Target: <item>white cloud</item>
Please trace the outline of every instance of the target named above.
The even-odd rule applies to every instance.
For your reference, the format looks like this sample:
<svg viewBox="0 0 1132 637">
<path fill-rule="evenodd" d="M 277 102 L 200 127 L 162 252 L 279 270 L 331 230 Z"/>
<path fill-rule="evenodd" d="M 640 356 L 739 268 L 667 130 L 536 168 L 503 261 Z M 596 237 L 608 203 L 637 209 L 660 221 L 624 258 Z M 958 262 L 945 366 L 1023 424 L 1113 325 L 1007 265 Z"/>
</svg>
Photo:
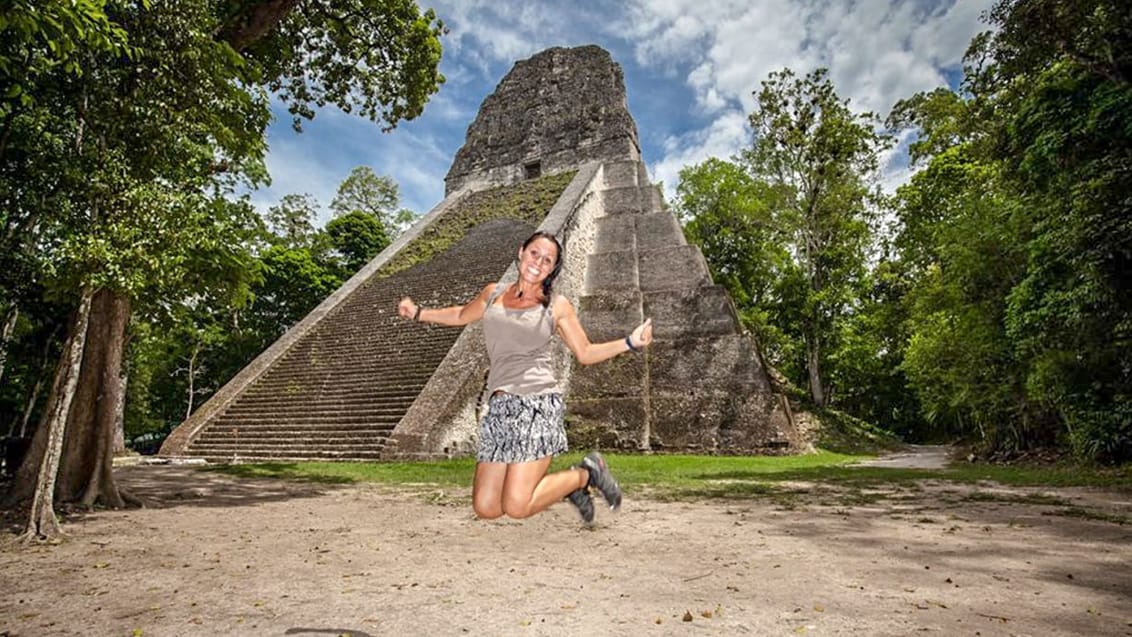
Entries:
<svg viewBox="0 0 1132 637">
<path fill-rule="evenodd" d="M 738 110 L 731 110 L 718 116 L 708 127 L 677 136 L 667 138 L 663 145 L 664 156 L 661 160 L 650 166 L 651 179 L 664 183 L 666 198 L 671 200 L 675 187 L 679 180 L 679 172 L 685 166 L 699 163 L 711 157 L 728 159 L 746 145 L 750 134 L 746 115 Z"/>
<path fill-rule="evenodd" d="M 693 91 L 695 103 L 703 114 L 728 113 L 724 105 L 739 104 L 744 113 L 754 109 L 754 94 L 771 72 L 787 67 L 800 76 L 819 67 L 827 67 L 837 90 L 857 110 L 871 110 L 883 117 L 898 100 L 947 83 L 942 72 L 959 64 L 970 38 L 979 30 L 978 15 L 989 6 L 992 0 L 965 0 L 931 4 L 921 1 L 876 2 L 775 0 L 757 3 L 734 2 L 705 4 L 700 0 L 637 0 L 631 7 L 637 64 L 664 73 L 674 64 L 686 69 L 686 85 Z M 729 127 L 717 121 L 704 123 L 701 130 L 685 132 L 673 149 L 666 146 L 663 157 L 655 163 L 659 171 L 671 176 L 679 170 L 674 167 L 685 158 L 712 156 L 710 149 L 694 145 L 712 140 L 730 153 L 736 144 L 720 144 L 718 134 Z M 890 164 L 889 170 L 898 174 L 902 166 Z"/>
</svg>

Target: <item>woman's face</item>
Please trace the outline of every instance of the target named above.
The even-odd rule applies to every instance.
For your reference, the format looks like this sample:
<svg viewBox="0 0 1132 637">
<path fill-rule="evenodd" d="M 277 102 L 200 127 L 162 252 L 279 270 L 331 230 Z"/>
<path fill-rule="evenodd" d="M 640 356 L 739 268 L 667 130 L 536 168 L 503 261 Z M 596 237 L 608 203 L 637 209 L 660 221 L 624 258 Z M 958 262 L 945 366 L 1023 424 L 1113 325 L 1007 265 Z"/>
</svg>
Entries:
<svg viewBox="0 0 1132 637">
<path fill-rule="evenodd" d="M 538 237 L 524 248 L 520 248 L 519 255 L 519 275 L 521 279 L 529 283 L 541 283 L 553 270 L 558 257 L 557 246 L 554 241 L 544 237 Z"/>
</svg>

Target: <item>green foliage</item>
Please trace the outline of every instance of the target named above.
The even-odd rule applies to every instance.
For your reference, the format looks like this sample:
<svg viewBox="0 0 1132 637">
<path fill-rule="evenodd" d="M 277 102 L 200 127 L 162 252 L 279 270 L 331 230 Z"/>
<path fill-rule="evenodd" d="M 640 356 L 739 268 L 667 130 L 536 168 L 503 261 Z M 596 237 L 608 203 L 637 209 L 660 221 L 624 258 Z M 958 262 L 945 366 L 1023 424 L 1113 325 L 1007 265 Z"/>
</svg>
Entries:
<svg viewBox="0 0 1132 637">
<path fill-rule="evenodd" d="M 906 345 L 910 336 L 908 311 L 904 302 L 910 286 L 910 278 L 901 263 L 891 260 L 882 260 L 862 279 L 856 307 L 841 324 L 836 341 L 840 346 L 831 354 L 830 382 L 836 390 L 835 401 L 838 410 L 848 413 L 865 422 L 878 425 L 903 437 L 921 437 L 921 406 L 916 393 L 908 390 L 909 382 L 902 365 Z M 829 443 L 822 443 L 825 448 L 842 449 Z"/>
<path fill-rule="evenodd" d="M 903 442 L 889 431 L 840 410 L 826 408 L 817 410 L 815 414 L 821 423 L 821 430 L 817 445 L 822 449 L 830 452 L 849 455 L 873 455 L 886 451 L 898 449 L 903 446 Z"/>
<path fill-rule="evenodd" d="M 315 239 L 314 221 L 318 213 L 318 202 L 310 193 L 297 194 L 285 194 L 276 205 L 269 207 L 265 219 L 270 233 L 267 237 L 268 242 L 289 247 L 310 247 Z"/>
<path fill-rule="evenodd" d="M 1131 12 L 1126 2 L 999 1 L 987 15 L 997 30 L 975 39 L 970 50 L 966 96 L 933 93 L 900 103 L 889 122 L 914 126 L 924 136 L 914 149 L 928 165 L 898 195 L 898 213 L 903 225 L 896 245 L 915 282 L 907 297 L 912 335 L 903 366 L 930 419 L 1001 452 L 1044 445 L 1069 445 L 1083 458 L 1119 462 L 1132 458 L 1132 339 L 1132 303 L 1127 274 L 1132 258 L 1132 162 L 1127 149 L 1132 146 L 1132 89 L 1128 76 L 1132 54 L 1129 37 Z"/>
<path fill-rule="evenodd" d="M 357 271 L 388 246 L 390 242 L 385 227 L 379 219 L 362 211 L 352 211 L 330 220 L 327 224 L 325 230 L 332 248 L 341 256 L 343 273 L 348 276 Z"/>
<path fill-rule="evenodd" d="M 369 166 L 357 166 L 340 185 L 330 206 L 336 217 L 355 212 L 367 214 L 378 220 L 387 228 L 391 228 L 400 202 L 399 186 L 391 177 L 376 174 Z"/>
<path fill-rule="evenodd" d="M 255 83 L 265 83 L 267 88 L 287 104 L 297 131 L 303 118 L 314 118 L 313 106 L 333 104 L 348 113 L 353 112 L 383 125 L 383 131 L 392 130 L 402 118 L 411 120 L 421 114 L 426 103 L 446 79 L 438 71 L 441 55 L 440 36 L 447 31 L 432 9 L 421 12 L 414 0 L 338 0 L 333 3 L 301 3 L 268 32 L 255 32 L 251 15 L 260 3 L 225 0 L 219 4 L 224 18 L 218 34 L 247 60 L 246 78 Z"/>
<path fill-rule="evenodd" d="M 789 248 L 797 272 L 783 272 L 777 283 L 799 333 L 806 357 L 798 366 L 806 371 L 806 382 L 813 401 L 820 406 L 828 404 L 836 387 L 827 387 L 832 352 L 837 351 L 840 326 L 855 304 L 854 290 L 865 273 L 865 263 L 871 241 L 878 193 L 875 183 L 879 152 L 889 141 L 877 131 L 872 113 L 854 114 L 846 101 L 839 98 L 824 68 L 798 79 L 789 69 L 771 74 L 756 94 L 757 105 L 749 118 L 755 136 L 752 146 L 743 153 L 743 161 L 755 181 L 765 184 L 772 196 L 765 196 L 778 234 Z"/>
<path fill-rule="evenodd" d="M 0 16 L 0 119 L 11 117 L 14 112 L 34 106 L 37 99 L 37 84 L 43 76 L 55 73 L 66 76 L 81 76 L 83 72 L 83 57 L 89 50 L 119 55 L 130 54 L 125 30 L 107 16 L 107 4 L 113 11 L 120 3 L 109 3 L 104 0 L 12 0 L 5 3 Z"/>
</svg>

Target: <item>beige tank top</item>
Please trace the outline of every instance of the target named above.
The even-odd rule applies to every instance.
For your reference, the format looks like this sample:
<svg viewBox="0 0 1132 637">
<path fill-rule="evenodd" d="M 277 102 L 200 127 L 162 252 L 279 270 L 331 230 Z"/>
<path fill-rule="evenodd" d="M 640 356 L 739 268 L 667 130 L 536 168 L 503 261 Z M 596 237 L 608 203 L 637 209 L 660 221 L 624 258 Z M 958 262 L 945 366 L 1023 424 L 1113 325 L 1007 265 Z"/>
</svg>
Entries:
<svg viewBox="0 0 1132 637">
<path fill-rule="evenodd" d="M 555 322 L 551 308 L 540 305 L 521 310 L 508 309 L 495 302 L 507 286 L 498 286 L 496 291 L 489 297 L 482 321 L 490 367 L 487 382 L 487 394 L 499 391 L 520 395 L 526 395 L 559 392 L 558 382 L 552 366 L 555 329 Z"/>
</svg>

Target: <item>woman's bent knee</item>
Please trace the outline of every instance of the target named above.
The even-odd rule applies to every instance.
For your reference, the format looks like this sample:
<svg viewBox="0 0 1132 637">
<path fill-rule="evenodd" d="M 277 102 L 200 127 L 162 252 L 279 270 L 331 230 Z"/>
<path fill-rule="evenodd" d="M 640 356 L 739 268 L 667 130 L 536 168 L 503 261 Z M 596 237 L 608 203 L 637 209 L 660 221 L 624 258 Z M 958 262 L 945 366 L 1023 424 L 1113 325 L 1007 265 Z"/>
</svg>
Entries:
<svg viewBox="0 0 1132 637">
<path fill-rule="evenodd" d="M 514 519 L 524 519 L 534 514 L 529 503 L 509 503 L 505 501 L 502 508 L 502 513 Z"/>
<path fill-rule="evenodd" d="M 483 505 L 478 503 L 473 503 L 473 509 L 477 517 L 483 519 L 495 519 L 501 517 L 504 513 L 502 507 L 497 504 L 494 506 Z"/>
</svg>

